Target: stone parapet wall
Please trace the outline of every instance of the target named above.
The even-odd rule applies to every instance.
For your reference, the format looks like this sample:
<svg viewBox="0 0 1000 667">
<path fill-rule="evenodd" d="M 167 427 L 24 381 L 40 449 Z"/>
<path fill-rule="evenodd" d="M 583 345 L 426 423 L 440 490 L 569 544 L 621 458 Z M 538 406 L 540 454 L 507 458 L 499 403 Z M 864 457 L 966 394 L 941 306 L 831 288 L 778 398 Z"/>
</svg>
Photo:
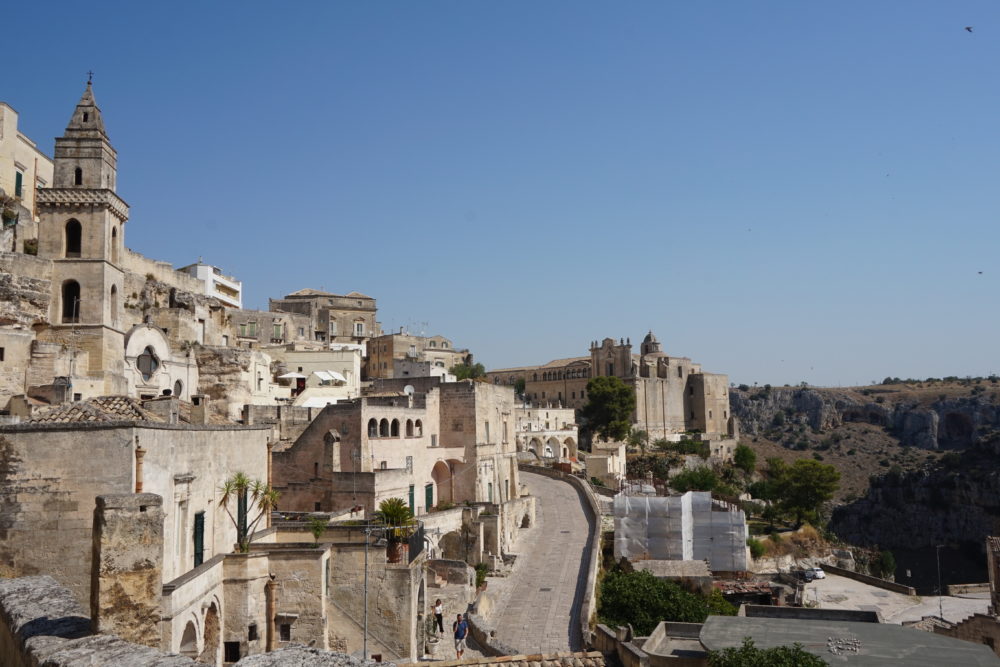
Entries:
<svg viewBox="0 0 1000 667">
<path fill-rule="evenodd" d="M 856 572 L 831 565 L 824 565 L 823 569 L 828 573 L 846 577 L 866 584 L 906 595 L 916 596 L 916 589 L 912 587 Z"/>
<path fill-rule="evenodd" d="M 435 667 L 482 666 L 495 665 L 505 665 L 511 667 L 603 667 L 605 663 L 604 657 L 600 652 L 560 652 L 545 654 L 524 654 L 497 656 L 487 656 L 460 660 L 440 661 L 434 661 Z M 403 665 L 412 663 L 400 663 Z"/>
</svg>

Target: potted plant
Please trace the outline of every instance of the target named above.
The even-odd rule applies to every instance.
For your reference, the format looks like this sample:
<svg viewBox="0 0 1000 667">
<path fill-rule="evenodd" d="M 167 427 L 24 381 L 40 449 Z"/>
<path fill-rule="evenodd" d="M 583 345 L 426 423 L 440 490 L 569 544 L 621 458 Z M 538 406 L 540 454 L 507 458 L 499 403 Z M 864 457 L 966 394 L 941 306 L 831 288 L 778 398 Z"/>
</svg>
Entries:
<svg viewBox="0 0 1000 667">
<path fill-rule="evenodd" d="M 384 532 L 387 542 L 387 562 L 392 563 L 398 563 L 402 561 L 403 554 L 407 549 L 408 545 L 406 540 L 412 533 L 414 522 L 413 514 L 406 502 L 401 498 L 388 498 L 381 502 L 375 516 L 377 523 L 384 527 Z"/>
</svg>

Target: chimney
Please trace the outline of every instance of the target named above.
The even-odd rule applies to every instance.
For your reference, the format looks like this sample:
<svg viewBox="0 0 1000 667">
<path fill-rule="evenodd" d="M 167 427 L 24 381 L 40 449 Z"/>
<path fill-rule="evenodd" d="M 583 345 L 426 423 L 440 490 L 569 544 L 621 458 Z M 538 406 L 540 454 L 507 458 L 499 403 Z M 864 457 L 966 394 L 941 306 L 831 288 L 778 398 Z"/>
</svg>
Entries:
<svg viewBox="0 0 1000 667">
<path fill-rule="evenodd" d="M 191 413 L 191 423 L 203 425 L 209 423 L 209 399 L 207 395 L 203 394 L 193 394 L 191 397 L 192 406 Z"/>
<path fill-rule="evenodd" d="M 126 641 L 155 648 L 160 648 L 160 600 L 162 585 L 163 527 L 162 497 L 155 494 L 111 494 L 97 497 L 93 525 L 93 554 L 91 578 L 91 626 L 94 633 L 117 635 Z"/>
</svg>

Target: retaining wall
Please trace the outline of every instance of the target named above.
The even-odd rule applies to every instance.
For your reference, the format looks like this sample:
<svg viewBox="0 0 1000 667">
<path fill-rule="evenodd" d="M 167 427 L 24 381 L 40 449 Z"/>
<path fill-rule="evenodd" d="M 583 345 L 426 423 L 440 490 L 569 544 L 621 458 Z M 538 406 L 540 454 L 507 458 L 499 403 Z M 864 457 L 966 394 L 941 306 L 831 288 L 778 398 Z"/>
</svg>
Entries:
<svg viewBox="0 0 1000 667">
<path fill-rule="evenodd" d="M 870 585 L 906 595 L 917 596 L 916 590 L 912 587 L 856 572 L 831 565 L 823 565 L 822 568 L 825 572 L 853 579 L 860 582 Z"/>
</svg>

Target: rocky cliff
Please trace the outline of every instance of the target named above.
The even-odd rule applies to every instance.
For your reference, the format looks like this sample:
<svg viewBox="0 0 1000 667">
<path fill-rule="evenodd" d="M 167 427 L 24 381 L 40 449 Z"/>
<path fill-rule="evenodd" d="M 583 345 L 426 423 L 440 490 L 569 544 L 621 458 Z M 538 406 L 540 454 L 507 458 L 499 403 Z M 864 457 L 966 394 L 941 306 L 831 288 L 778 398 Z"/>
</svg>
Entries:
<svg viewBox="0 0 1000 667">
<path fill-rule="evenodd" d="M 765 434 L 776 424 L 796 415 L 805 419 L 815 432 L 836 428 L 847 422 L 863 422 L 886 428 L 903 445 L 930 449 L 967 447 L 1000 426 L 1000 406 L 996 401 L 996 385 L 985 381 L 968 389 L 936 393 L 934 387 L 921 387 L 913 390 L 880 388 L 844 389 L 790 388 L 733 389 L 730 393 L 731 413 L 739 419 L 742 432 L 755 435 Z"/>
</svg>

